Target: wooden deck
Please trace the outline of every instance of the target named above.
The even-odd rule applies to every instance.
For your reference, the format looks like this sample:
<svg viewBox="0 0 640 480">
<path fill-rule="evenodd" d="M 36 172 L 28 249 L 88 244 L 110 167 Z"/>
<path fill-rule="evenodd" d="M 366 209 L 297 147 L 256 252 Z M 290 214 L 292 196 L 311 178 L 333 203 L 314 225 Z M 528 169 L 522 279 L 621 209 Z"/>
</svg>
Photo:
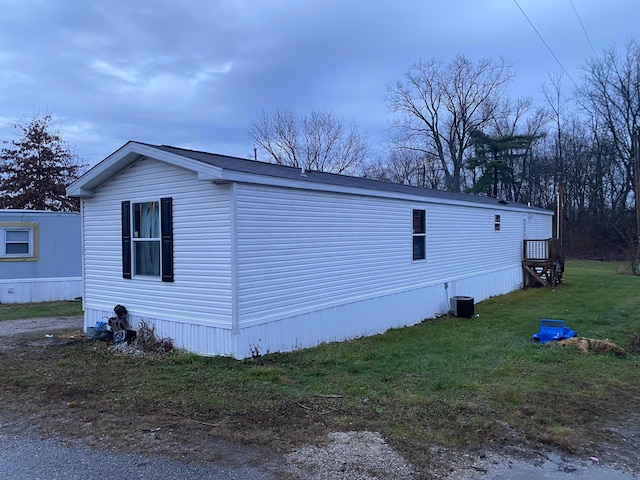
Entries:
<svg viewBox="0 0 640 480">
<path fill-rule="evenodd" d="M 523 288 L 537 286 L 554 286 L 561 282 L 564 269 L 565 260 L 559 239 L 550 238 L 548 239 L 527 239 L 523 240 Z"/>
</svg>

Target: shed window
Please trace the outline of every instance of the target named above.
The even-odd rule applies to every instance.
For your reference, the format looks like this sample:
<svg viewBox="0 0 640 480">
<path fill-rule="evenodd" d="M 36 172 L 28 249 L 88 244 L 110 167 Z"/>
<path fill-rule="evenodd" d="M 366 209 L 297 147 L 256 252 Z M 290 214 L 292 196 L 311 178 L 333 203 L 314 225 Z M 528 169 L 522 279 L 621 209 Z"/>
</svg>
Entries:
<svg viewBox="0 0 640 480">
<path fill-rule="evenodd" d="M 417 209 L 412 209 L 412 224 L 413 232 L 412 236 L 413 244 L 413 260 L 422 260 L 426 259 L 426 217 L 425 210 Z"/>
<path fill-rule="evenodd" d="M 159 201 L 139 202 L 141 203 L 122 202 L 122 249 L 123 277 L 141 276 L 160 277 L 164 281 L 173 281 L 173 244 L 172 221 L 172 198 L 164 198 Z"/>
<path fill-rule="evenodd" d="M 0 224 L 0 241 L 2 242 L 0 246 L 0 259 L 9 261 L 14 260 L 36 260 L 37 223 L 27 223 L 17 222 L 11 223 Z"/>
<path fill-rule="evenodd" d="M 494 216 L 494 230 L 496 231 L 500 231 L 501 227 L 501 216 L 497 214 L 495 215 Z"/>
</svg>

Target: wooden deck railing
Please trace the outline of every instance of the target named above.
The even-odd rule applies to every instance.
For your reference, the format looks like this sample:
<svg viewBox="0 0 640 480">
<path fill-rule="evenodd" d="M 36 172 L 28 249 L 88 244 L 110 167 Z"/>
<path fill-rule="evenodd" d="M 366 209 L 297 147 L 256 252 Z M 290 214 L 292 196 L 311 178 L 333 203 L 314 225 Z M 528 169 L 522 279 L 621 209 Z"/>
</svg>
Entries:
<svg viewBox="0 0 640 480">
<path fill-rule="evenodd" d="M 525 287 L 539 284 L 545 286 L 555 285 L 561 281 L 564 270 L 564 266 L 565 260 L 560 241 L 554 238 L 547 239 L 527 239 L 523 240 L 523 261 L 522 261 L 524 277 L 523 286 Z"/>
<path fill-rule="evenodd" d="M 546 261 L 555 260 L 564 262 L 564 258 L 559 240 L 554 238 L 547 239 L 527 239 L 523 240 L 523 261 Z"/>
</svg>

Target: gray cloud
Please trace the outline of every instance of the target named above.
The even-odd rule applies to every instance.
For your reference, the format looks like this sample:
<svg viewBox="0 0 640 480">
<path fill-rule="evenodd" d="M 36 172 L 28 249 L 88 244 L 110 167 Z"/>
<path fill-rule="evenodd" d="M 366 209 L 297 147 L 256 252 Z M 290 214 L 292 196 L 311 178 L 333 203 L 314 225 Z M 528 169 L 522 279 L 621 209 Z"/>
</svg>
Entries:
<svg viewBox="0 0 640 480">
<path fill-rule="evenodd" d="M 513 95 L 535 94 L 549 72 L 560 69 L 513 2 L 499 0 L 470 1 L 466 0 L 385 2 L 322 0 L 243 0 L 134 1 L 130 0 L 80 1 L 0 0 L 0 138 L 13 139 L 9 124 L 48 109 L 63 134 L 91 164 L 99 160 L 129 139 L 211 150 L 234 155 L 249 155 L 252 149 L 245 130 L 260 111 L 291 106 L 300 111 L 326 106 L 347 119 L 356 120 L 375 142 L 381 139 L 388 120 L 384 99 L 387 83 L 401 78 L 407 68 L 420 58 L 450 58 L 461 52 L 473 59 L 502 56 L 513 64 L 517 75 L 513 85 Z M 518 1 L 576 81 L 580 65 L 592 52 L 568 1 L 524 0 Z M 605 5 L 594 0 L 573 0 L 597 50 L 636 34 L 631 19 L 639 17 L 640 3 L 611 0 Z"/>
</svg>

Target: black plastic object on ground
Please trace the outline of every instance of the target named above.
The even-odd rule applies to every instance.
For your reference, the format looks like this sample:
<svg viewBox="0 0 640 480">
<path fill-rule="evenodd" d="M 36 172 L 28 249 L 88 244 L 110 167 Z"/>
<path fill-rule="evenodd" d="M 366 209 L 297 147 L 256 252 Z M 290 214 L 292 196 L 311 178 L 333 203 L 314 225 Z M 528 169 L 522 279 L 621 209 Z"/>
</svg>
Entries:
<svg viewBox="0 0 640 480">
<path fill-rule="evenodd" d="M 113 334 L 114 343 L 129 343 L 137 337 L 137 332 L 131 329 L 128 319 L 128 312 L 125 306 L 117 305 L 114 308 L 115 317 L 109 318 L 109 326 Z"/>
<path fill-rule="evenodd" d="M 452 314 L 457 317 L 466 318 L 472 318 L 474 315 L 474 298 L 467 296 L 455 296 L 450 298 L 451 310 Z"/>
</svg>

